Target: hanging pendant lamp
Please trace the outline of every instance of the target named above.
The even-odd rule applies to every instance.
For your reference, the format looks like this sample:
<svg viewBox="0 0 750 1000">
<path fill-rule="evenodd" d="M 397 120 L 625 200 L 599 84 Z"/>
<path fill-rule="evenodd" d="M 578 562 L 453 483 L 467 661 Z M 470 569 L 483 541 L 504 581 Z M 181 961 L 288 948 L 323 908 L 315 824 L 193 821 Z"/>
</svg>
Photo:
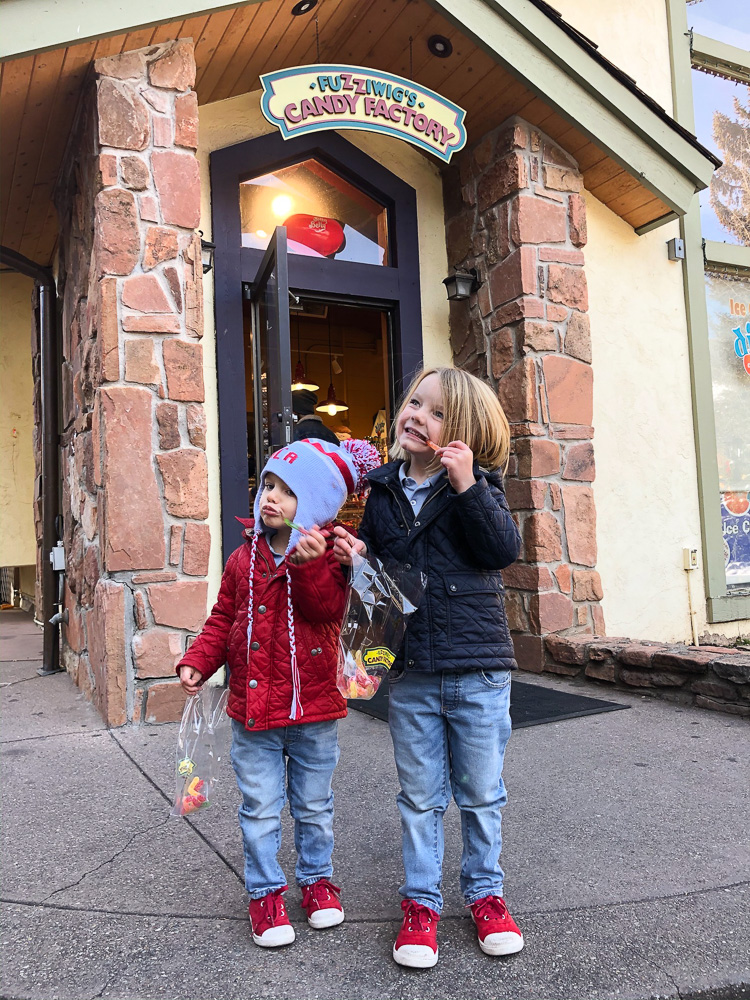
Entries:
<svg viewBox="0 0 750 1000">
<path fill-rule="evenodd" d="M 329 363 L 330 385 L 329 383 L 327 398 L 316 407 L 316 412 L 326 413 L 331 416 L 334 416 L 338 413 L 349 409 L 348 405 L 344 401 L 337 398 L 333 380 L 331 344 L 331 335 L 330 314 L 328 320 Z"/>
<path fill-rule="evenodd" d="M 320 387 L 308 379 L 301 358 L 299 317 L 296 317 L 297 327 L 298 360 L 295 367 L 293 382 L 291 386 L 292 391 L 299 391 L 303 390 L 314 391 Z"/>
</svg>

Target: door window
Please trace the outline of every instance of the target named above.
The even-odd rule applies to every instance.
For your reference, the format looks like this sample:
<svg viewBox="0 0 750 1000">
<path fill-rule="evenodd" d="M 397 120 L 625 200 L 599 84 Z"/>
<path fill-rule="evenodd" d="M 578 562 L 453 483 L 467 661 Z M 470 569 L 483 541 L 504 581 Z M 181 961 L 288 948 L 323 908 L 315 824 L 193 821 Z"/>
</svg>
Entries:
<svg viewBox="0 0 750 1000">
<path fill-rule="evenodd" d="M 288 253 L 377 265 L 389 265 L 389 240 L 386 208 L 314 158 L 307 160 L 240 182 L 240 206 L 242 247 L 265 249 L 276 226 L 285 226 L 288 238 Z"/>
</svg>

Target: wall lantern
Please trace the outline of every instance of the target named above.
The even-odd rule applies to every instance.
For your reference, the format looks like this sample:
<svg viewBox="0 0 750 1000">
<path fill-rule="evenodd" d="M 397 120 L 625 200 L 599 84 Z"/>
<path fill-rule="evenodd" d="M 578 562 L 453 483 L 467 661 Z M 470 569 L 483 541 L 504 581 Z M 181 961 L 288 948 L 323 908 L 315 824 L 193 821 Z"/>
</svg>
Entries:
<svg viewBox="0 0 750 1000">
<path fill-rule="evenodd" d="M 473 268 L 466 272 L 456 270 L 453 275 L 443 279 L 443 283 L 446 287 L 448 301 L 459 301 L 468 299 L 470 295 L 476 292 L 481 285 L 481 283 L 478 278 L 476 269 Z"/>
<path fill-rule="evenodd" d="M 214 257 L 215 245 L 213 242 L 203 239 L 203 232 L 199 230 L 199 233 L 201 237 L 201 249 L 203 272 L 205 274 L 212 270 Z"/>
</svg>

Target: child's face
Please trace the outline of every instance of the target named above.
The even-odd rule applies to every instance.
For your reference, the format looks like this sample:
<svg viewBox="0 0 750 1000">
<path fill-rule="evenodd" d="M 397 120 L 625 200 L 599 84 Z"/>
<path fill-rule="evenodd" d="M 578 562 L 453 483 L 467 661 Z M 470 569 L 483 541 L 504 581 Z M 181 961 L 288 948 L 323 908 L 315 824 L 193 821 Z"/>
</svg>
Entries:
<svg viewBox="0 0 750 1000">
<path fill-rule="evenodd" d="M 405 452 L 417 456 L 432 455 L 432 451 L 427 443 L 428 439 L 436 444 L 440 443 L 444 419 L 442 391 L 438 374 L 433 373 L 422 380 L 404 406 L 397 420 L 396 435 L 398 442 Z"/>
<path fill-rule="evenodd" d="M 263 520 L 267 527 L 277 529 L 284 527 L 284 517 L 293 522 L 297 508 L 297 498 L 293 491 L 275 474 L 269 472 L 265 473 L 261 496 L 260 512 Z"/>
</svg>

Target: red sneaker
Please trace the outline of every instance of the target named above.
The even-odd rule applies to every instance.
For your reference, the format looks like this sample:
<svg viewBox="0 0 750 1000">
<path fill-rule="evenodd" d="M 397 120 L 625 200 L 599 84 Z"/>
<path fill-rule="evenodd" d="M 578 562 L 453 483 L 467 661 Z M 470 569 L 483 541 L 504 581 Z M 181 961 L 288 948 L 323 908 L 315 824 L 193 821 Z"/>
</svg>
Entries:
<svg viewBox="0 0 750 1000">
<path fill-rule="evenodd" d="M 400 965 L 418 968 L 430 968 L 438 962 L 437 925 L 440 919 L 439 913 L 410 899 L 402 901 L 401 905 L 404 915 L 402 926 L 393 948 L 393 958 Z"/>
<path fill-rule="evenodd" d="M 323 878 L 302 888 L 302 907 L 306 911 L 309 925 L 315 929 L 321 929 L 331 927 L 342 923 L 344 919 L 344 912 L 339 899 L 340 889 L 327 879 Z"/>
<path fill-rule="evenodd" d="M 254 942 L 261 947 L 276 947 L 292 943 L 295 939 L 295 933 L 287 915 L 282 894 L 287 890 L 288 886 L 284 886 L 259 899 L 251 899 L 249 905 L 249 913 L 251 921 Z"/>
<path fill-rule="evenodd" d="M 472 918 L 477 928 L 479 944 L 482 951 L 490 955 L 509 955 L 520 951 L 524 945 L 523 935 L 511 916 L 503 899 L 498 896 L 486 896 L 470 906 Z"/>
</svg>

